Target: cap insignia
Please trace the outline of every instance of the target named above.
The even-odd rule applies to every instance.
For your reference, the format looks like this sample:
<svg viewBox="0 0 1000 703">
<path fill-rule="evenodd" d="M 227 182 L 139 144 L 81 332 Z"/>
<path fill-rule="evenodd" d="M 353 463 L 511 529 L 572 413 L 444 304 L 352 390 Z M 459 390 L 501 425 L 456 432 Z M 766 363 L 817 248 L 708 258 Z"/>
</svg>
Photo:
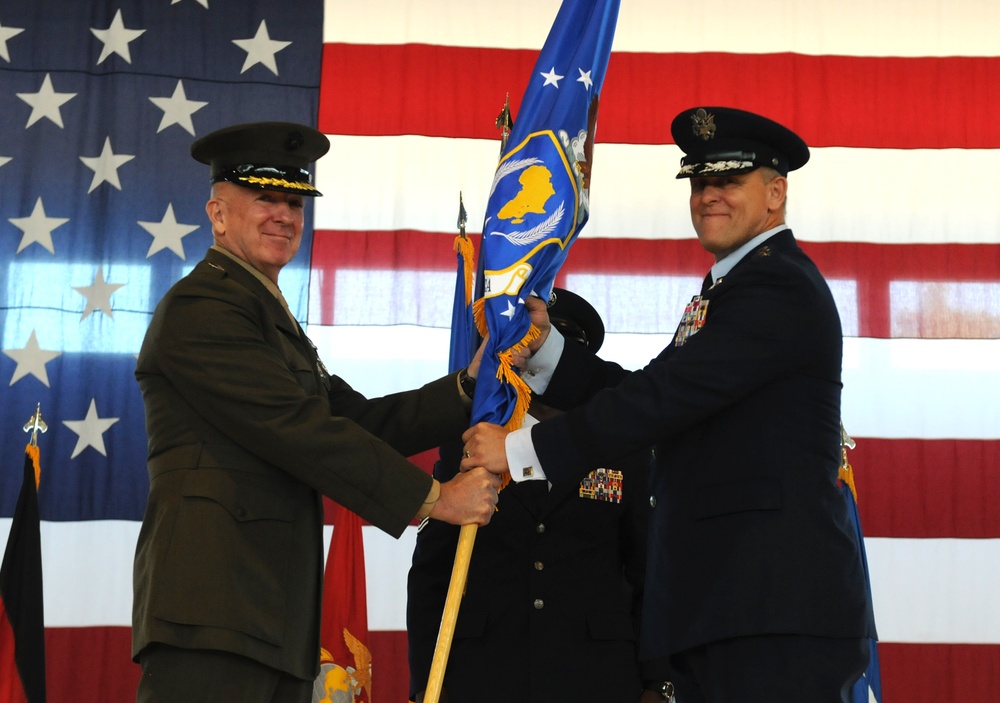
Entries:
<svg viewBox="0 0 1000 703">
<path fill-rule="evenodd" d="M 699 108 L 695 113 L 691 115 L 693 133 L 700 138 L 707 141 L 715 136 L 716 129 L 716 125 L 714 121 L 714 115 L 710 114 L 703 108 Z"/>
</svg>

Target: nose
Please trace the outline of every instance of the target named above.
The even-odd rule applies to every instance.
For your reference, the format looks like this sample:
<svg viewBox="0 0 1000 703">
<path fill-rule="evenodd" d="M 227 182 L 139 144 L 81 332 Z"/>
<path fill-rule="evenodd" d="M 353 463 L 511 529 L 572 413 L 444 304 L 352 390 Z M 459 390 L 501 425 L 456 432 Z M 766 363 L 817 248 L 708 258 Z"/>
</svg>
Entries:
<svg viewBox="0 0 1000 703">
<path fill-rule="evenodd" d="M 718 186 L 706 185 L 692 192 L 692 202 L 696 201 L 704 204 L 708 204 L 716 202 L 720 199 L 721 190 Z"/>
<path fill-rule="evenodd" d="M 278 200 L 272 203 L 272 211 L 271 215 L 273 220 L 279 223 L 286 224 L 292 222 L 292 209 L 287 200 Z"/>
</svg>

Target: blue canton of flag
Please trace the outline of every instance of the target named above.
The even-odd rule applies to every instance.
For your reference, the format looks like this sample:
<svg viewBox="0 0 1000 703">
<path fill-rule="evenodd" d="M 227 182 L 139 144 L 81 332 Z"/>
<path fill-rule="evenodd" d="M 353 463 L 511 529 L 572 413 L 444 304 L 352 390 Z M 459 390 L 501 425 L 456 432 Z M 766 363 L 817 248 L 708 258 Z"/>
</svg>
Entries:
<svg viewBox="0 0 1000 703">
<path fill-rule="evenodd" d="M 194 161 L 188 151 L 193 140 L 226 125 L 263 120 L 286 120 L 316 125 L 322 49 L 323 1 L 296 1 L 293 12 L 285 0 L 138 0 L 102 2 L 0 0 L 0 270 L 0 467 L 0 539 L 9 525 L 21 483 L 11 468 L 24 451 L 23 425 L 39 403 L 49 430 L 42 440 L 47 476 L 38 494 L 46 561 L 59 568 L 47 578 L 45 616 L 49 645 L 49 696 L 55 699 L 93 695 L 115 701 L 115 692 L 91 687 L 62 672 L 86 671 L 135 700 L 126 640 L 131 606 L 131 566 L 103 561 L 131 551 L 148 495 L 144 409 L 134 376 L 135 358 L 156 303 L 173 283 L 192 269 L 213 241 L 204 208 L 210 189 L 208 167 Z M 308 223 L 299 256 L 281 275 L 281 287 L 295 316 L 305 321 L 312 231 Z M 88 627 L 95 629 L 94 646 L 71 648 L 64 643 Z M 108 626 L 127 628 L 122 650 L 110 651 L 110 642 L 123 642 Z"/>
<path fill-rule="evenodd" d="M 562 4 L 531 75 L 521 107 L 495 175 L 484 220 L 481 257 L 484 263 L 482 305 L 477 311 L 477 327 L 489 334 L 473 404 L 473 422 L 487 421 L 513 428 L 520 426 L 530 397 L 526 386 L 511 365 L 511 353 L 537 335 L 523 303 L 529 294 L 548 299 L 557 272 L 589 214 L 589 186 L 599 97 L 610 54 L 620 4 L 618 0 L 581 0 Z"/>
<path fill-rule="evenodd" d="M 148 488 L 143 407 L 134 374 L 135 357 L 155 305 L 170 286 L 194 267 L 213 240 L 203 206 L 209 196 L 208 169 L 191 158 L 188 147 L 198 137 L 225 125 L 261 120 L 287 120 L 315 124 L 322 48 L 322 2 L 299 2 L 292 14 L 283 0 L 145 0 L 118 4 L 37 0 L 33 2 L 0 2 L 0 89 L 5 107 L 0 114 L 0 344 L 0 388 L 4 388 L 0 421 L 0 456 L 15 458 L 23 449 L 21 426 L 39 402 L 48 427 L 49 482 L 39 498 L 42 520 L 141 519 Z M 282 274 L 281 287 L 298 319 L 305 320 L 311 231 L 304 236 L 301 256 Z M 15 481 L 2 482 L 0 514 L 10 516 L 16 497 Z"/>
</svg>

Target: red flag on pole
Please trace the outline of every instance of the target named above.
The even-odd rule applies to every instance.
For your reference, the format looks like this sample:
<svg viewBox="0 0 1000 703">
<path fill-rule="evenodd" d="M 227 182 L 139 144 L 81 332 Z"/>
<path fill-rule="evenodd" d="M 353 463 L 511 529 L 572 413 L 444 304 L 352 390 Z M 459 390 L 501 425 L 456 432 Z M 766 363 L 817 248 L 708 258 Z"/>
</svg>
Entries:
<svg viewBox="0 0 1000 703">
<path fill-rule="evenodd" d="M 314 703 L 330 703 L 344 699 L 335 697 L 336 692 L 347 692 L 350 696 L 349 700 L 371 703 L 371 658 L 369 640 L 364 552 L 361 519 L 356 514 L 333 502 L 334 530 L 329 549 L 325 572 L 321 629 L 321 669 L 314 688 Z"/>
<path fill-rule="evenodd" d="M 25 456 L 22 486 L 15 509 L 0 572 L 0 703 L 46 703 L 44 625 L 41 554 L 40 521 L 37 493 L 39 470 L 39 448 L 29 444 Z"/>
</svg>

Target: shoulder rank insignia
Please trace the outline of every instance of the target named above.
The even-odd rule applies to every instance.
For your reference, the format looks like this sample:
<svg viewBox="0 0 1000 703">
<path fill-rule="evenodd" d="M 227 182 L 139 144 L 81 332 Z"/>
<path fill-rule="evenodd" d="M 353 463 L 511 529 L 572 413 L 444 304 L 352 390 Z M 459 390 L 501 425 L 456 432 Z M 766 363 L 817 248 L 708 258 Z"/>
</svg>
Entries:
<svg viewBox="0 0 1000 703">
<path fill-rule="evenodd" d="M 688 339 L 695 334 L 704 326 L 707 314 L 707 308 L 710 301 L 702 299 L 701 295 L 696 295 L 692 299 L 686 306 L 675 335 L 675 347 L 683 346 Z"/>
<path fill-rule="evenodd" d="M 623 475 L 621 471 L 603 468 L 599 468 L 593 471 L 580 483 L 579 494 L 581 498 L 617 503 L 621 503 L 623 492 Z"/>
</svg>

